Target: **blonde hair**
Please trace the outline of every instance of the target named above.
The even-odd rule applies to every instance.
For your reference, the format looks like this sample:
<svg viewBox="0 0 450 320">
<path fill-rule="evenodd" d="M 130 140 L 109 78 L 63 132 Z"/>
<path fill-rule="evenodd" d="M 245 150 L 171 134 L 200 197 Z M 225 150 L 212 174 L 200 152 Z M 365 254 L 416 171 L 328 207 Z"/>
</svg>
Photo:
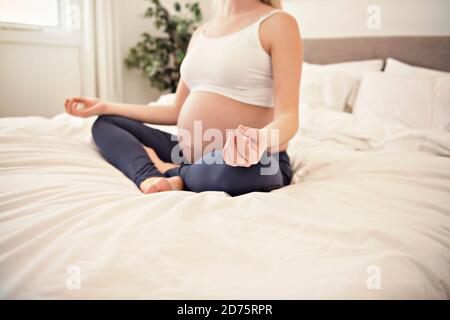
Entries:
<svg viewBox="0 0 450 320">
<path fill-rule="evenodd" d="M 224 0 L 215 0 L 213 4 L 213 15 L 216 16 L 220 14 L 223 10 L 224 6 Z M 276 9 L 282 9 L 282 7 L 281 0 L 259 0 L 263 3 L 267 5 L 269 5 Z"/>
<path fill-rule="evenodd" d="M 277 9 L 281 9 L 282 8 L 281 1 L 282 0 L 261 0 L 261 2 L 262 2 L 273 7 Z"/>
</svg>

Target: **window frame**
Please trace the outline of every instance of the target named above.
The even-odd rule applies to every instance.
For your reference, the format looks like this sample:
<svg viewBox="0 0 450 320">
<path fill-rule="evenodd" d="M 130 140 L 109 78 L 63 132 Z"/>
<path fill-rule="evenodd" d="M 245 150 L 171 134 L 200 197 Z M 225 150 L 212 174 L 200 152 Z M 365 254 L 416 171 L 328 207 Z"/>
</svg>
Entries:
<svg viewBox="0 0 450 320">
<path fill-rule="evenodd" d="M 58 16 L 58 22 L 56 26 L 39 25 L 30 23 L 20 23 L 0 21 L 0 27 L 5 29 L 24 30 L 41 30 L 45 28 L 59 28 L 61 27 L 64 14 L 64 6 L 66 6 L 66 1 L 56 0 Z"/>
<path fill-rule="evenodd" d="M 44 26 L 28 24 L 0 22 L 0 42 L 27 43 L 56 45 L 79 46 L 81 43 L 81 28 L 71 28 L 74 23 L 81 27 L 81 18 L 80 14 L 81 10 L 81 4 L 79 0 L 58 0 L 58 26 Z M 73 14 L 74 10 L 78 10 L 78 17 L 70 19 L 70 15 Z M 74 21 L 73 19 L 78 19 L 78 21 Z"/>
<path fill-rule="evenodd" d="M 78 50 L 79 54 L 82 89 L 81 95 L 93 97 L 97 96 L 96 71 L 95 30 L 95 5 L 93 0 L 57 0 L 66 5 L 60 7 L 62 14 L 59 27 L 51 27 L 15 29 L 0 27 L 0 44 L 17 44 L 21 45 L 54 46 L 72 47 Z M 70 6 L 76 6 L 78 13 L 78 29 L 70 29 L 69 12 Z M 65 29 L 61 27 L 65 24 Z"/>
</svg>

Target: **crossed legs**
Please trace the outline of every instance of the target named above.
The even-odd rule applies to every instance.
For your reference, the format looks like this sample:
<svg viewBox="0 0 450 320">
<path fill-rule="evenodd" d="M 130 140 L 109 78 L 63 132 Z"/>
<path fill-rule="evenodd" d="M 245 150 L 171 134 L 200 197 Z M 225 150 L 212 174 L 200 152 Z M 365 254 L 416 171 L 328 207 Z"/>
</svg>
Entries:
<svg viewBox="0 0 450 320">
<path fill-rule="evenodd" d="M 117 116 L 105 115 L 107 116 L 100 116 L 94 123 L 92 129 L 93 138 L 105 159 L 122 172 L 138 186 L 142 192 L 147 193 L 174 190 L 183 190 L 182 178 L 178 177 L 167 178 L 157 169 L 144 148 L 147 147 L 157 149 L 159 157 L 167 162 L 171 162 L 171 153 L 178 150 L 178 143 L 176 137 L 168 133 L 146 126 L 140 122 L 126 118 Z"/>
<path fill-rule="evenodd" d="M 182 155 L 176 137 L 163 131 L 149 127 L 137 121 L 117 116 L 100 116 L 95 122 L 92 128 L 93 138 L 105 159 L 121 171 L 137 185 L 143 193 L 149 193 L 173 190 L 187 190 L 196 192 L 211 191 L 223 191 L 233 196 L 239 195 L 254 191 L 267 192 L 289 184 L 292 174 L 289 162 L 289 158 L 285 152 L 263 156 L 264 161 L 247 168 L 243 167 L 233 167 L 224 163 L 221 152 L 217 151 L 207 154 L 193 164 L 184 164 L 178 165 L 171 162 L 173 154 Z"/>
</svg>

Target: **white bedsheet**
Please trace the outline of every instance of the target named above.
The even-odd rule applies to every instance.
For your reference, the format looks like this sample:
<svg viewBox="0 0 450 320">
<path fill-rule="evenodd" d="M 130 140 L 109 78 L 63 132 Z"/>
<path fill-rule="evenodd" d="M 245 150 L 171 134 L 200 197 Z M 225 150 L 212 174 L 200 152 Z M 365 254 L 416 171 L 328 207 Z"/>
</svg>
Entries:
<svg viewBox="0 0 450 320">
<path fill-rule="evenodd" d="M 449 134 L 437 132 L 412 132 L 396 137 L 378 137 L 379 131 L 360 128 L 352 116 L 344 113 L 318 111 L 303 117 L 301 131 L 290 145 L 289 151 L 296 174 L 292 185 L 270 193 L 254 193 L 234 198 L 219 192 L 194 193 L 178 192 L 144 195 L 125 177 L 101 157 L 91 140 L 90 127 L 93 119 L 83 120 L 62 114 L 50 119 L 36 118 L 0 118 L 0 298 L 175 298 L 288 298 L 363 298 L 450 298 L 450 181 Z M 81 288 L 72 290 L 66 284 L 75 278 L 66 272 L 73 266 L 80 271 Z"/>
</svg>

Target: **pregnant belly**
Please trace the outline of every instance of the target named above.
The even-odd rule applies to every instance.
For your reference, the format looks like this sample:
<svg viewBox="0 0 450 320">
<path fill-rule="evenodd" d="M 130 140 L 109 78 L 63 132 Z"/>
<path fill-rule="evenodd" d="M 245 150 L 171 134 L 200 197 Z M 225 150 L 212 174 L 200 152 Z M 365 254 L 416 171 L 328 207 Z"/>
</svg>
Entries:
<svg viewBox="0 0 450 320">
<path fill-rule="evenodd" d="M 261 128 L 265 126 L 273 120 L 273 108 L 262 107 L 246 104 L 214 93 L 206 92 L 192 92 L 185 101 L 178 119 L 178 137 L 183 154 L 186 160 L 190 162 L 194 162 L 205 154 L 214 150 L 221 150 L 225 142 L 227 130 L 232 130 L 236 128 L 240 125 L 256 128 Z"/>
</svg>

